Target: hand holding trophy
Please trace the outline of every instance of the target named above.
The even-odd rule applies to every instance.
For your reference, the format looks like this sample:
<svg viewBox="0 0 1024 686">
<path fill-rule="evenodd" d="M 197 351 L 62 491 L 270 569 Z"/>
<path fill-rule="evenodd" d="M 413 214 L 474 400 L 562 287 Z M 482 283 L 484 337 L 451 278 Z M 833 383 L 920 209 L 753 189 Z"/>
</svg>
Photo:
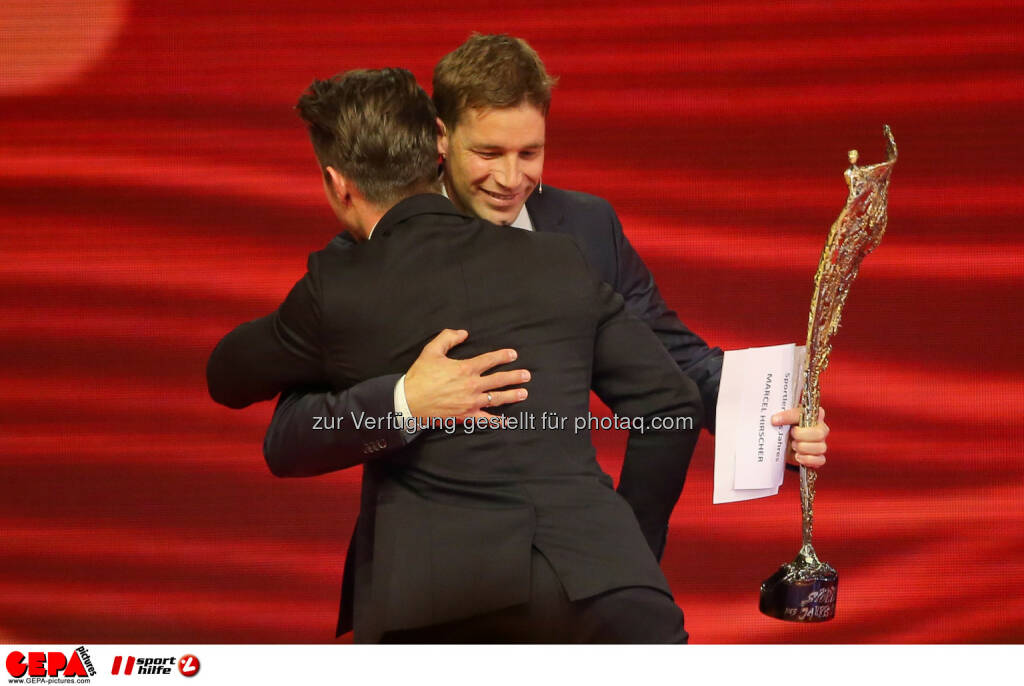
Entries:
<svg viewBox="0 0 1024 686">
<path fill-rule="evenodd" d="M 837 330 L 845 301 L 862 261 L 880 242 L 886 228 L 888 189 L 891 171 L 897 159 L 897 149 L 889 127 L 884 126 L 887 143 L 887 161 L 873 165 L 857 166 L 858 154 L 856 150 L 849 151 L 850 167 L 843 173 L 850 191 L 845 206 L 830 229 L 814 280 L 815 288 L 811 301 L 803 376 L 802 412 L 800 426 L 809 427 L 817 423 L 820 403 L 819 376 L 827 366 L 831 349 L 830 338 Z M 800 466 L 800 479 L 802 519 L 802 546 L 794 561 L 783 565 L 761 585 L 760 612 L 782 620 L 801 622 L 821 622 L 834 618 L 838 577 L 836 570 L 818 558 L 812 544 L 813 517 L 816 471 Z"/>
</svg>

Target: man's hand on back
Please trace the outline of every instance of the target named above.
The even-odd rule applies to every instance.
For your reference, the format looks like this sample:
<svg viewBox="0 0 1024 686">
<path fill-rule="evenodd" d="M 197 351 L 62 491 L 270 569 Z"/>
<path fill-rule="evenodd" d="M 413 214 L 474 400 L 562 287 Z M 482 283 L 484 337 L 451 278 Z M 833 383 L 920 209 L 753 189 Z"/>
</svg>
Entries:
<svg viewBox="0 0 1024 686">
<path fill-rule="evenodd" d="M 451 349 L 465 341 L 469 334 L 464 330 L 444 329 L 426 345 L 405 376 L 405 396 L 410 410 L 415 417 L 423 419 L 452 417 L 461 420 L 467 417 L 492 417 L 482 409 L 524 400 L 528 396 L 525 388 L 505 388 L 530 381 L 530 373 L 525 370 L 507 371 L 484 375 L 486 371 L 496 366 L 514 361 L 517 357 L 516 350 L 504 349 L 490 352 L 465 360 L 450 359 L 447 354 Z"/>
</svg>

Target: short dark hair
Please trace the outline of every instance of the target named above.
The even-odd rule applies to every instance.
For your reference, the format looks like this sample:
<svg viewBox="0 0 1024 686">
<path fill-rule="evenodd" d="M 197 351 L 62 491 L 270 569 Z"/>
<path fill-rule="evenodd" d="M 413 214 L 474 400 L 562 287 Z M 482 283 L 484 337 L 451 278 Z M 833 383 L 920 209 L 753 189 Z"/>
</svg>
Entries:
<svg viewBox="0 0 1024 686">
<path fill-rule="evenodd" d="M 525 102 L 538 107 L 546 117 L 550 105 L 551 91 L 557 80 L 549 75 L 537 53 L 522 39 L 503 34 L 489 35 L 473 33 L 462 45 L 442 58 L 435 67 L 433 79 L 433 99 L 440 117 L 449 131 L 453 130 L 462 112 L 469 108 L 489 107 L 494 108 L 517 107 Z"/>
<path fill-rule="evenodd" d="M 322 168 L 333 167 L 344 176 L 352 180 L 369 202 L 379 206 L 389 206 L 413 193 L 435 189 L 438 179 L 438 162 L 436 112 L 431 100 L 408 70 L 397 68 L 352 70 L 326 80 L 315 80 L 300 98 L 296 106 L 301 117 L 307 123 L 313 147 Z"/>
</svg>

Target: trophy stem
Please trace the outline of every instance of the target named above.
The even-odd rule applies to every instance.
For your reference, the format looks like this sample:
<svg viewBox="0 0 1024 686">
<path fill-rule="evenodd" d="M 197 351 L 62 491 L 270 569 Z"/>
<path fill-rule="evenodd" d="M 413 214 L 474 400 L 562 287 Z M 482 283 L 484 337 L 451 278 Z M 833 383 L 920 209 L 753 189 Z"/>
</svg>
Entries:
<svg viewBox="0 0 1024 686">
<path fill-rule="evenodd" d="M 783 620 L 801 622 L 826 622 L 834 616 L 838 575 L 834 568 L 819 559 L 812 545 L 816 471 L 800 466 L 800 479 L 802 520 L 802 546 L 792 562 L 783 565 L 761 585 L 760 608 L 762 613 Z M 818 402 L 817 393 L 808 398 L 805 392 L 805 413 L 801 420 L 801 425 L 807 425 L 813 415 L 816 419 Z M 806 412 L 809 405 L 814 413 Z"/>
<path fill-rule="evenodd" d="M 887 143 L 888 161 L 868 166 L 857 166 L 859 155 L 854 149 L 848 152 L 850 167 L 843 173 L 850 192 L 846 205 L 830 229 L 815 277 L 808 323 L 806 354 L 803 376 L 801 427 L 810 427 L 817 423 L 820 404 L 819 376 L 828 365 L 831 349 L 830 338 L 837 330 L 847 295 L 863 258 L 879 244 L 886 227 L 887 194 L 891 169 L 898 156 L 890 128 L 884 126 Z M 819 560 L 812 543 L 816 472 L 801 466 L 800 475 L 802 521 L 802 547 L 793 562 L 782 565 L 774 574 L 763 582 L 760 591 L 760 609 L 762 613 L 783 620 L 801 622 L 821 622 L 834 618 L 838 575 L 830 565 Z"/>
<path fill-rule="evenodd" d="M 819 562 L 812 544 L 814 514 L 813 509 L 817 472 L 801 465 L 800 471 L 801 506 L 802 512 L 802 545 L 799 557 L 803 558 L 808 564 L 818 564 Z"/>
</svg>

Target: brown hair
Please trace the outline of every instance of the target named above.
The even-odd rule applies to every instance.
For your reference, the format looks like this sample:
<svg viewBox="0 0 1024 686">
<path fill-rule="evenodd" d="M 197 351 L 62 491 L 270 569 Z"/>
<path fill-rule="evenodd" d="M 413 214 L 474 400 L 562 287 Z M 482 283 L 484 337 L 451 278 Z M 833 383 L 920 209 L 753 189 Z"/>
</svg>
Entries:
<svg viewBox="0 0 1024 686">
<path fill-rule="evenodd" d="M 548 75 L 538 54 L 522 39 L 506 35 L 484 35 L 474 32 L 461 46 L 441 59 L 435 68 L 433 79 L 433 99 L 439 115 L 450 133 L 454 128 L 462 112 L 469 108 L 482 107 L 502 108 L 514 107 L 526 102 L 539 108 L 546 117 L 549 108 L 552 88 L 558 80 Z"/>
<path fill-rule="evenodd" d="M 296 105 L 301 118 L 307 123 L 314 150 L 322 168 L 333 167 L 345 177 L 352 179 L 369 202 L 379 206 L 388 206 L 420 190 L 433 190 L 437 182 L 437 138 L 436 111 L 430 99 L 407 69 L 389 68 L 377 70 L 353 70 L 326 80 L 314 80 Z"/>
</svg>

